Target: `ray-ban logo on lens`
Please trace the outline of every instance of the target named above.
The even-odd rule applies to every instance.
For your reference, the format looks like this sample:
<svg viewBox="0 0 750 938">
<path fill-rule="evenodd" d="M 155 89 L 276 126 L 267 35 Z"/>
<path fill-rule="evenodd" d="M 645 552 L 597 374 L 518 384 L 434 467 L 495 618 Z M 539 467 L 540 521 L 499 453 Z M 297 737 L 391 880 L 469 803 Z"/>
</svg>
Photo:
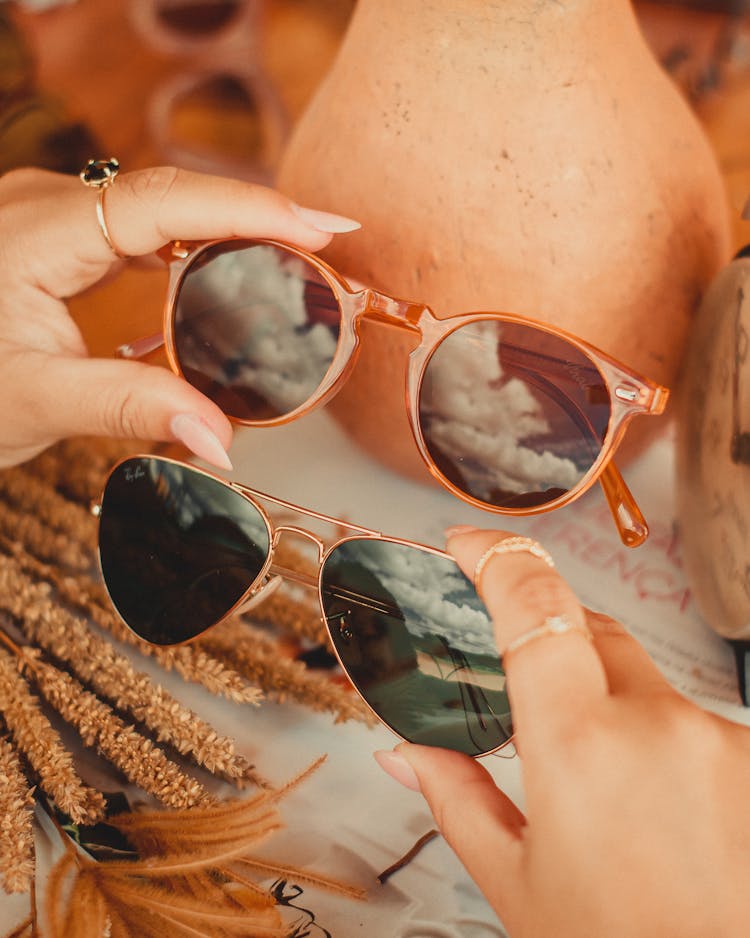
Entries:
<svg viewBox="0 0 750 938">
<path fill-rule="evenodd" d="M 125 467 L 124 472 L 124 478 L 126 482 L 132 482 L 145 477 L 145 470 L 141 464 L 134 467 Z"/>
</svg>

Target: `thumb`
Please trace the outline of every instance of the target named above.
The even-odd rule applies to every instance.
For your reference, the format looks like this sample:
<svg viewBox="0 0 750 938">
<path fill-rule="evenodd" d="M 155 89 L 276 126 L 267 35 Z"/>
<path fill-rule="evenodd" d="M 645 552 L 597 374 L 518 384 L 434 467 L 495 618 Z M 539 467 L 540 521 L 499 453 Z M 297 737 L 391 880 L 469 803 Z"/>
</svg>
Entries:
<svg viewBox="0 0 750 938">
<path fill-rule="evenodd" d="M 485 768 L 467 755 L 454 751 L 402 742 L 394 751 L 376 753 L 376 759 L 383 769 L 403 784 L 422 792 L 441 832 L 507 927 L 513 917 L 512 909 L 521 901 L 520 886 L 523 833 L 526 823 L 524 816 L 511 800 L 498 788 Z"/>
<path fill-rule="evenodd" d="M 48 357 L 36 385 L 37 405 L 33 412 L 45 415 L 43 419 L 51 441 L 68 436 L 87 435 L 181 442 L 199 457 L 223 469 L 232 469 L 226 450 L 232 440 L 232 425 L 219 407 L 186 382 L 165 368 L 136 362 L 81 358 Z"/>
</svg>

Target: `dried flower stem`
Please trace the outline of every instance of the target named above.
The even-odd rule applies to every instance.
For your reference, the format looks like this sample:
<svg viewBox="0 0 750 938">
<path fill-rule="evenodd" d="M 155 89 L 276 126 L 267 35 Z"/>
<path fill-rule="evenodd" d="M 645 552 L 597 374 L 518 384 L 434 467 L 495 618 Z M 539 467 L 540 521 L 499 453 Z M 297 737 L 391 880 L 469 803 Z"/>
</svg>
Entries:
<svg viewBox="0 0 750 938">
<path fill-rule="evenodd" d="M 257 621 L 263 621 L 273 625 L 275 630 L 320 644 L 330 645 L 327 629 L 321 617 L 318 605 L 293 598 L 283 588 L 271 595 L 253 611 L 252 616 L 246 615 L 245 619 L 251 618 Z"/>
<path fill-rule="evenodd" d="M 92 562 L 91 554 L 69 538 L 65 533 L 54 531 L 37 519 L 34 515 L 15 510 L 5 503 L 0 502 L 0 531 L 10 539 L 22 542 L 31 553 L 44 560 L 53 560 L 57 563 L 78 570 L 89 570 Z"/>
<path fill-rule="evenodd" d="M 237 620 L 227 622 L 223 626 L 208 633 L 201 640 L 201 646 L 281 701 L 290 698 L 316 711 L 333 713 L 337 722 L 353 719 L 374 725 L 378 722 L 369 709 L 348 685 L 334 683 L 329 677 L 309 671 L 304 663 L 281 655 L 277 643 L 261 630 Z"/>
<path fill-rule="evenodd" d="M 35 938 L 36 934 L 34 930 L 35 920 L 33 916 L 29 915 L 23 922 L 16 926 L 8 933 L 3 938 Z"/>
<path fill-rule="evenodd" d="M 34 871 L 34 852 L 33 819 L 34 803 L 33 792 L 25 775 L 16 751 L 7 739 L 0 739 L 0 875 L 4 889 L 9 893 L 20 893 L 29 891 Z"/>
<path fill-rule="evenodd" d="M 0 546 L 11 553 L 20 570 L 53 585 L 61 599 L 85 613 L 88 619 L 105 629 L 117 639 L 135 647 L 143 654 L 154 658 L 168 671 L 174 670 L 187 681 L 201 684 L 212 693 L 237 703 L 258 704 L 264 695 L 258 688 L 249 684 L 241 676 L 193 645 L 181 646 L 173 649 L 161 648 L 145 643 L 128 630 L 113 610 L 102 585 L 82 575 L 65 575 L 51 565 L 37 559 L 18 545 L 12 545 L 0 534 Z M 0 591 L 0 608 L 5 608 L 9 596 Z"/>
<path fill-rule="evenodd" d="M 82 438 L 76 438 L 63 441 L 39 455 L 33 460 L 23 465 L 22 470 L 74 501 L 87 505 L 98 496 L 108 469 L 120 458 L 133 453 L 135 444 L 131 441 Z"/>
<path fill-rule="evenodd" d="M 115 715 L 111 708 L 85 689 L 77 680 L 44 661 L 36 649 L 25 648 L 18 651 L 21 662 L 33 675 L 34 681 L 42 694 L 67 722 L 76 727 L 85 746 L 94 747 L 124 774 L 126 778 L 170 807 L 179 808 L 208 803 L 212 800 L 201 784 L 186 774 L 149 740 Z"/>
<path fill-rule="evenodd" d="M 0 592 L 6 595 L 6 608 L 18 621 L 27 638 L 44 648 L 102 696 L 128 712 L 155 734 L 157 741 L 168 743 L 183 755 L 187 754 L 211 773 L 236 782 L 259 781 L 252 766 L 236 752 L 234 740 L 219 734 L 196 714 L 183 706 L 145 674 L 136 671 L 126 657 L 116 652 L 111 644 L 92 632 L 87 625 L 50 600 L 48 584 L 34 583 L 19 570 L 15 561 L 0 555 Z"/>
<path fill-rule="evenodd" d="M 0 648 L 0 712 L 18 750 L 24 755 L 39 778 L 43 788 L 64 812 L 77 823 L 92 823 L 102 818 L 106 804 L 101 793 L 85 785 L 76 772 L 71 754 L 65 749 L 59 736 L 41 710 L 38 699 L 31 693 L 27 683 L 18 670 L 16 658 Z"/>
<path fill-rule="evenodd" d="M 83 547 L 89 557 L 96 548 L 96 522 L 90 511 L 68 500 L 17 466 L 0 472 L 0 494 L 6 502 L 14 508 L 22 510 L 26 514 L 32 514 L 43 524 L 55 531 L 63 533 Z"/>
</svg>

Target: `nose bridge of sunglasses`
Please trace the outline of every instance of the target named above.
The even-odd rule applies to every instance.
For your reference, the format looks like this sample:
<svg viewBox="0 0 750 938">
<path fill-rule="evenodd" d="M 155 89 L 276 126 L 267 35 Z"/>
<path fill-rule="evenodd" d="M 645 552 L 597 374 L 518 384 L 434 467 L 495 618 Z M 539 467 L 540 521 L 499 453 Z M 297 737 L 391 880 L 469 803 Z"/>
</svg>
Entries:
<svg viewBox="0 0 750 938">
<path fill-rule="evenodd" d="M 272 552 L 277 552 L 280 543 L 282 534 L 288 534 L 312 544 L 316 553 L 316 561 L 319 569 L 325 550 L 325 543 L 320 537 L 310 530 L 297 525 L 284 523 L 274 527 L 271 545 Z M 318 579 L 307 570 L 292 566 L 285 560 L 273 559 L 269 567 L 269 573 L 271 577 L 281 580 L 285 580 L 300 586 L 317 589 Z M 304 555 L 300 554 L 295 556 L 295 560 L 304 561 Z"/>
<path fill-rule="evenodd" d="M 364 293 L 364 304 L 362 314 L 365 318 L 411 331 L 417 334 L 421 332 L 420 323 L 425 317 L 435 318 L 429 307 L 422 303 L 396 298 L 368 288 Z"/>
</svg>

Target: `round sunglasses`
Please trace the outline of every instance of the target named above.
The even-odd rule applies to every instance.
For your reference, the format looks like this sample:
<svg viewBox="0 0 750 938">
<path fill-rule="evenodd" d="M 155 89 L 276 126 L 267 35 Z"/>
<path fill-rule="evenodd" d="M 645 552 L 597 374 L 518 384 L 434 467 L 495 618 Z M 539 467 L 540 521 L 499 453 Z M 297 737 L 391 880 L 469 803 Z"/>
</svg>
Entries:
<svg viewBox="0 0 750 938">
<path fill-rule="evenodd" d="M 149 337 L 119 348 L 122 357 L 142 357 L 164 344 L 171 368 L 214 401 L 234 422 L 252 426 L 275 426 L 296 419 L 334 396 L 355 365 L 359 343 L 358 322 L 364 316 L 410 330 L 420 341 L 410 354 L 406 379 L 407 410 L 417 447 L 430 472 L 452 493 L 475 507 L 502 514 L 530 515 L 561 507 L 582 495 L 599 478 L 622 540 L 628 546 L 637 546 L 648 536 L 647 524 L 611 458 L 632 416 L 662 413 L 669 391 L 631 371 L 600 350 L 553 327 L 507 313 L 470 313 L 440 319 L 424 304 L 397 299 L 368 288 L 355 289 L 317 256 L 275 241 L 232 239 L 198 244 L 174 242 L 161 253 L 171 268 L 163 336 Z"/>
<path fill-rule="evenodd" d="M 338 662 L 360 696 L 381 721 L 404 740 L 454 749 L 475 756 L 490 754 L 511 741 L 512 729 L 506 684 L 488 613 L 472 584 L 449 555 L 431 547 L 383 535 L 279 500 L 176 460 L 152 456 L 135 456 L 119 462 L 111 471 L 94 511 L 99 517 L 99 560 L 104 582 L 117 612 L 137 637 L 161 646 L 190 642 L 227 617 L 255 607 L 284 580 L 317 590 L 321 613 Z M 318 577 L 284 566 L 273 555 L 283 533 L 308 539 L 318 552 Z M 328 546 L 315 532 L 293 523 L 274 523 L 264 504 L 348 531 Z"/>
</svg>

